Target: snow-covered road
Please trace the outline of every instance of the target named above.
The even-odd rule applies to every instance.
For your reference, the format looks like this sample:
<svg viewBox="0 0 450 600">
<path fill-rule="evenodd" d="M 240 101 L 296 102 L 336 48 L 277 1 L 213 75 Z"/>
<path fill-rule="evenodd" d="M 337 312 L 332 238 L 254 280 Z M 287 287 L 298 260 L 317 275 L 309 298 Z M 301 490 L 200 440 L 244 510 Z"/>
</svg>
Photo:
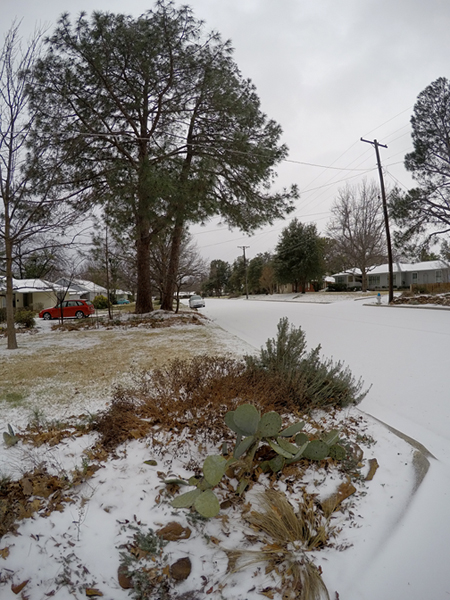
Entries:
<svg viewBox="0 0 450 600">
<path fill-rule="evenodd" d="M 348 300 L 329 304 L 290 302 L 255 301 L 242 299 L 228 300 L 208 299 L 204 313 L 219 325 L 258 349 L 270 337 L 275 337 L 278 320 L 286 315 L 290 322 L 304 329 L 309 348 L 321 345 L 324 356 L 344 361 L 356 377 L 361 376 L 367 385 L 372 384 L 371 390 L 360 406 L 363 410 L 422 443 L 436 458 L 405 514 L 370 567 L 357 581 L 347 582 L 347 595 L 341 595 L 341 600 L 443 600 L 450 597 L 449 547 L 450 531 L 449 505 L 450 501 L 450 400 L 449 385 L 450 311 L 368 305 L 363 301 Z"/>
</svg>

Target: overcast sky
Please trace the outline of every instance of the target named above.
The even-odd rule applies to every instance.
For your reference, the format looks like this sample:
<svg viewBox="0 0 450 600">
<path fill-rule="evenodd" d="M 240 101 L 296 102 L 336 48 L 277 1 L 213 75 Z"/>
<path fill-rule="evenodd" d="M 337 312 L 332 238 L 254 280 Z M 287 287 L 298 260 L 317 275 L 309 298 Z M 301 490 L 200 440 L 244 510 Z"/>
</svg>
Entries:
<svg viewBox="0 0 450 600">
<path fill-rule="evenodd" d="M 175 1 L 175 5 L 188 4 L 193 8 L 195 16 L 204 20 L 207 28 L 219 31 L 224 39 L 230 39 L 235 50 L 235 59 L 243 75 L 253 80 L 259 94 L 264 112 L 283 126 L 283 140 L 289 148 L 289 160 L 278 167 L 277 187 L 297 183 L 301 193 L 294 215 L 306 223 L 315 222 L 322 233 L 325 229 L 331 205 L 338 189 L 348 182 L 356 183 L 364 177 L 378 181 L 374 148 L 360 141 L 361 136 L 388 145 L 381 153 L 387 185 L 411 186 L 411 179 L 403 167 L 404 154 L 412 149 L 409 122 L 417 95 L 438 76 L 450 77 L 450 1 L 446 0 L 195 0 L 184 2 Z M 15 18 L 22 19 L 23 34 L 29 35 L 37 24 L 53 28 L 61 13 L 66 11 L 75 16 L 81 11 L 101 10 L 139 15 L 154 5 L 143 0 L 40 0 L 2 0 L 1 26 L 2 34 Z M 279 221 L 250 238 L 215 221 L 192 229 L 203 256 L 210 259 L 218 258 L 232 262 L 242 251 L 237 246 L 248 245 L 247 256 L 251 258 L 260 252 L 273 250 L 286 221 Z"/>
</svg>

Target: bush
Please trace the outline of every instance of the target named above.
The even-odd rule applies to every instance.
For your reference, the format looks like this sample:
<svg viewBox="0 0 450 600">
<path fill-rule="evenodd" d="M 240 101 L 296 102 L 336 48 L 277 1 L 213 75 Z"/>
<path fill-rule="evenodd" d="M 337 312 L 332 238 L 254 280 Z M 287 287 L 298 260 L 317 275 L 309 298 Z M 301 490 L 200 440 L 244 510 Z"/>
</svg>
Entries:
<svg viewBox="0 0 450 600">
<path fill-rule="evenodd" d="M 276 339 L 269 339 L 266 343 L 266 349 L 262 348 L 259 357 L 245 356 L 247 368 L 257 371 L 263 371 L 280 379 L 280 391 L 284 389 L 295 404 L 305 411 L 311 410 L 318 407 L 331 407 L 342 408 L 352 404 L 356 405 L 364 398 L 368 391 L 362 391 L 363 384 L 362 380 L 355 381 L 349 369 L 341 362 L 334 363 L 331 359 L 322 361 L 319 356 L 321 345 L 307 353 L 305 335 L 301 328 L 289 327 L 288 318 L 282 318 L 278 325 L 278 334 Z"/>
<path fill-rule="evenodd" d="M 108 308 L 108 300 L 105 296 L 101 295 L 97 295 L 93 300 L 93 304 L 95 308 L 95 309 L 99 310 Z"/>
<path fill-rule="evenodd" d="M 22 326 L 26 328 L 31 328 L 35 327 L 35 320 L 34 318 L 35 314 L 32 310 L 25 308 L 21 308 L 16 311 L 15 316 L 15 323 Z"/>
<path fill-rule="evenodd" d="M 344 283 L 328 283 L 327 287 L 327 291 L 334 292 L 338 292 L 347 291 L 347 285 Z"/>
</svg>

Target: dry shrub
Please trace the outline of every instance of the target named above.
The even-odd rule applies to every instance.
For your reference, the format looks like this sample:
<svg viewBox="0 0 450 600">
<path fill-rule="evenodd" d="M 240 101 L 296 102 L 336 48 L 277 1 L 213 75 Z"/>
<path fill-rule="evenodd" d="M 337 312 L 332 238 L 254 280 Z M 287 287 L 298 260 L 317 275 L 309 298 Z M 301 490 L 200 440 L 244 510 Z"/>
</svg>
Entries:
<svg viewBox="0 0 450 600">
<path fill-rule="evenodd" d="M 278 374 L 246 369 L 245 361 L 228 357 L 203 355 L 187 360 L 176 359 L 166 366 L 150 372 L 140 373 L 131 386 L 119 386 L 115 390 L 111 407 L 97 419 L 93 428 L 101 433 L 103 447 L 112 449 L 126 440 L 144 436 L 154 426 L 160 426 L 164 431 L 185 432 L 194 436 L 205 434 L 213 442 L 233 435 L 225 424 L 224 416 L 227 411 L 233 410 L 240 404 L 247 402 L 254 404 L 262 412 L 273 410 L 298 414 L 297 406 L 290 403 L 287 386 Z"/>
<path fill-rule="evenodd" d="M 69 332 L 95 328 L 98 327 L 98 320 L 93 318 L 87 318 L 89 319 L 75 320 L 66 320 L 62 323 L 59 322 L 51 326 L 52 331 L 67 331 Z"/>
<path fill-rule="evenodd" d="M 142 419 L 139 415 L 140 410 L 139 403 L 130 399 L 125 399 L 118 396 L 112 403 L 109 409 L 100 415 L 93 425 L 93 429 L 101 434 L 101 443 L 107 450 L 112 450 L 124 442 L 128 440 L 141 438 L 147 435 L 151 427 L 150 423 Z"/>
<path fill-rule="evenodd" d="M 203 355 L 189 360 L 175 360 L 167 366 L 156 370 L 149 374 L 142 375 L 134 387 L 116 389 L 114 401 L 133 403 L 139 416 L 148 419 L 152 425 L 159 425 L 164 429 L 170 431 L 179 431 L 186 429 L 194 435 L 207 431 L 212 439 L 228 436 L 230 432 L 223 420 L 225 413 L 243 402 L 251 402 L 263 412 L 288 408 L 283 391 L 283 385 L 280 378 L 268 373 L 248 370 L 243 361 L 225 357 Z M 296 412 L 295 407 L 291 406 L 291 411 Z"/>
<path fill-rule="evenodd" d="M 303 493 L 303 499 L 299 503 L 296 512 L 284 493 L 269 488 L 262 494 L 260 499 L 263 512 L 253 511 L 248 514 L 246 518 L 254 527 L 263 531 L 279 544 L 300 542 L 301 549 L 308 551 L 320 549 L 325 545 L 331 532 L 328 521 L 314 501 L 313 496 Z"/>
<path fill-rule="evenodd" d="M 245 402 L 251 402 L 263 412 L 272 410 L 298 412 L 295 405 L 289 403 L 286 385 L 278 374 L 249 370 L 243 361 L 228 357 L 203 355 L 187 360 L 176 359 L 167 366 L 137 375 L 133 385 L 116 387 L 110 409 L 99 416 L 93 428 L 101 434 L 103 447 L 112 449 L 127 440 L 145 436 L 153 425 L 166 431 L 179 432 L 183 430 L 194 437 L 204 433 L 213 442 L 233 435 L 224 422 L 225 413 Z"/>
</svg>

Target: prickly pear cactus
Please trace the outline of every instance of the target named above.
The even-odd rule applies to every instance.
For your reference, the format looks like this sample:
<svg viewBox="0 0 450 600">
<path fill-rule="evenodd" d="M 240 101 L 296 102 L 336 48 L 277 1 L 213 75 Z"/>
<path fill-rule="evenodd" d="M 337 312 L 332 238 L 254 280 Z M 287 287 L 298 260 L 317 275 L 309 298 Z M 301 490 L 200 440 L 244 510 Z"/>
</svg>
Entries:
<svg viewBox="0 0 450 600">
<path fill-rule="evenodd" d="M 309 441 L 309 439 L 307 435 L 305 433 L 301 432 L 297 434 L 295 438 L 295 442 L 298 446 L 302 446 L 304 444 Z"/>
<path fill-rule="evenodd" d="M 262 437 L 274 437 L 278 435 L 282 424 L 282 420 L 280 415 L 274 411 L 266 413 L 261 417 L 258 428 L 258 434 Z"/>
<path fill-rule="evenodd" d="M 242 404 L 234 411 L 233 418 L 234 423 L 238 429 L 246 435 L 256 435 L 260 421 L 260 415 L 258 410 L 252 404 Z"/>
<path fill-rule="evenodd" d="M 328 456 L 330 447 L 324 442 L 320 440 L 314 440 L 309 442 L 305 449 L 303 453 L 303 457 L 311 460 L 315 460 L 319 461 L 324 459 Z"/>
<path fill-rule="evenodd" d="M 194 507 L 199 514 L 206 518 L 210 518 L 214 517 L 218 515 L 220 511 L 220 505 L 219 501 L 217 497 L 212 490 L 206 490 L 199 495 L 195 500 Z"/>
<path fill-rule="evenodd" d="M 223 457 L 219 455 L 211 455 L 206 458 L 203 465 L 203 474 L 205 479 L 208 483 L 212 487 L 218 484 L 221 480 L 225 473 L 227 466 L 227 460 Z"/>
<path fill-rule="evenodd" d="M 303 428 L 305 424 L 303 421 L 301 422 L 297 422 L 289 426 L 285 429 L 280 432 L 279 435 L 283 437 L 291 437 L 296 434 L 300 432 Z"/>
<path fill-rule="evenodd" d="M 335 429 L 333 430 L 332 430 L 326 434 L 321 438 L 323 442 L 324 442 L 329 446 L 331 446 L 337 443 L 339 439 L 339 431 Z"/>
<path fill-rule="evenodd" d="M 329 452 L 329 456 L 334 459 L 337 460 L 342 460 L 346 457 L 347 453 L 344 447 L 338 444 L 335 444 L 330 447 Z"/>
</svg>

